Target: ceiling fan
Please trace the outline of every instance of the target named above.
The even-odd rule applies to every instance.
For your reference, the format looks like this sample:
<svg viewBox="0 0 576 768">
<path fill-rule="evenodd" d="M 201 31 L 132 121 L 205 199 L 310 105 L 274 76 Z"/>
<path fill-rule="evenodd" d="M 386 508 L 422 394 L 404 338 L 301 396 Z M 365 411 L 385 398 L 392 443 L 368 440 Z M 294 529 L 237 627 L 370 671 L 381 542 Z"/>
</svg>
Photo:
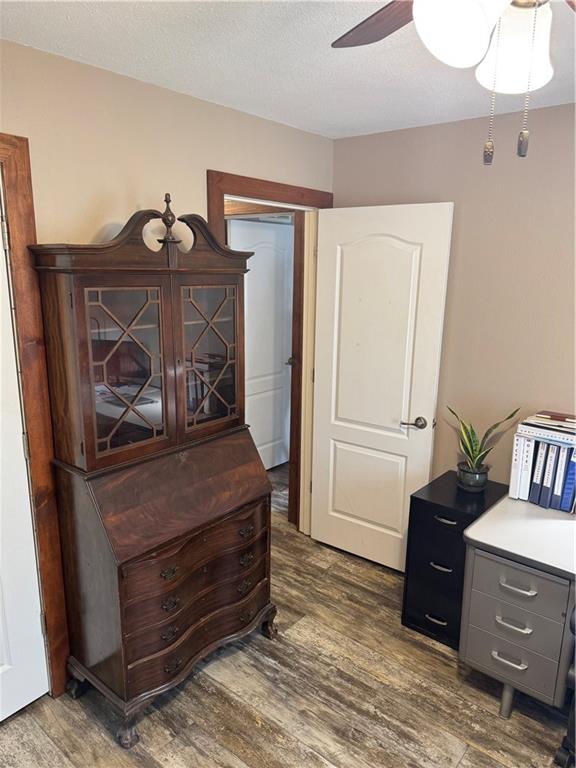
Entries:
<svg viewBox="0 0 576 768">
<path fill-rule="evenodd" d="M 344 34 L 332 43 L 332 48 L 341 48 L 362 46 L 374 43 L 384 39 L 413 20 L 413 0 L 393 0 Z M 515 0 L 512 4 L 518 7 L 534 7 L 534 0 Z M 576 0 L 565 0 L 568 5 L 576 12 Z M 547 0 L 538 3 L 543 5 Z M 427 0 L 431 5 L 433 0 Z"/>
</svg>

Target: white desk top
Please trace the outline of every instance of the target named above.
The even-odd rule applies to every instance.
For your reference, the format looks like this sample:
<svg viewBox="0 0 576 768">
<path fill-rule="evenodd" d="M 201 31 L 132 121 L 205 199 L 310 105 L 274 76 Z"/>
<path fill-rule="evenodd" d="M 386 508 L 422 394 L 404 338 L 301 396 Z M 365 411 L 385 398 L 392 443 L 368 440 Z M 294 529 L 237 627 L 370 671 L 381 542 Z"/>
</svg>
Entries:
<svg viewBox="0 0 576 768">
<path fill-rule="evenodd" d="M 530 503 L 505 497 L 482 515 L 464 531 L 464 539 L 468 543 L 491 552 L 574 580 L 576 567 L 576 515 L 550 509 L 545 509 Z"/>
</svg>

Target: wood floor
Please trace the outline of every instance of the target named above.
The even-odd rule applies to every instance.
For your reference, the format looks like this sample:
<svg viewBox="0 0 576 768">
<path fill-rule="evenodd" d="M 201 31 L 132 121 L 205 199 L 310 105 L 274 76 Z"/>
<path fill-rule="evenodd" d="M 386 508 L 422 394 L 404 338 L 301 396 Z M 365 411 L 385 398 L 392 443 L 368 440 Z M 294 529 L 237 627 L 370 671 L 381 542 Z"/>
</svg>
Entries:
<svg viewBox="0 0 576 768">
<path fill-rule="evenodd" d="M 66 696 L 54 700 L 46 696 L 0 725 L 0 768 L 122 768 L 135 765 L 144 768 L 530 768 L 548 768 L 567 724 L 564 715 L 519 695 L 510 721 L 497 717 L 499 686 L 481 675 L 458 670 L 456 653 L 399 625 L 402 577 L 397 573 L 318 544 L 297 533 L 286 520 L 286 474 L 281 471 L 275 474 L 273 549 L 273 598 L 278 606 L 279 635 L 274 643 L 256 634 L 217 653 L 200 666 L 197 673 L 175 691 L 158 699 L 140 725 L 141 741 L 131 752 L 120 749 L 113 739 L 117 721 L 93 689 L 77 702 Z"/>
</svg>

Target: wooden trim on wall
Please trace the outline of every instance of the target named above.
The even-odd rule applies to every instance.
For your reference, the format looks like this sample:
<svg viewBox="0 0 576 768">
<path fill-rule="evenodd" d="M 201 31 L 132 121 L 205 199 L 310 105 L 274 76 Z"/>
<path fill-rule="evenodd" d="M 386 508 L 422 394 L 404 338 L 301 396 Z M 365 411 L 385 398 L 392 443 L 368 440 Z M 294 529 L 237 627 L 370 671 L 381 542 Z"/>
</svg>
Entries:
<svg viewBox="0 0 576 768">
<path fill-rule="evenodd" d="M 234 196 L 267 203 L 280 203 L 287 207 L 281 210 L 285 213 L 294 213 L 294 261 L 292 327 L 292 359 L 290 446 L 288 520 L 299 528 L 299 517 L 301 473 L 302 411 L 302 360 L 304 329 L 303 323 L 304 311 L 305 239 L 305 220 L 304 211 L 292 209 L 288 206 L 299 206 L 316 209 L 333 207 L 333 193 L 300 187 L 212 170 L 207 170 L 208 221 L 211 230 L 222 243 L 226 243 L 225 196 Z"/>
<path fill-rule="evenodd" d="M 281 203 L 289 205 L 303 206 L 313 208 L 333 208 L 333 196 L 332 192 L 327 192 L 259 179 L 212 170 L 207 171 L 208 222 L 211 230 L 221 242 L 225 242 L 226 235 L 224 201 L 225 195 L 247 198 L 260 201 Z"/>
<path fill-rule="evenodd" d="M 9 266 L 15 310 L 16 340 L 22 374 L 23 417 L 28 438 L 29 466 L 43 613 L 45 617 L 45 630 L 51 695 L 58 696 L 64 692 L 66 681 L 66 663 L 69 652 L 58 518 L 54 479 L 52 469 L 53 445 L 43 324 L 38 279 L 27 245 L 36 243 L 35 225 L 30 164 L 27 139 L 0 133 L 0 162 L 3 174 L 9 242 Z"/>
</svg>

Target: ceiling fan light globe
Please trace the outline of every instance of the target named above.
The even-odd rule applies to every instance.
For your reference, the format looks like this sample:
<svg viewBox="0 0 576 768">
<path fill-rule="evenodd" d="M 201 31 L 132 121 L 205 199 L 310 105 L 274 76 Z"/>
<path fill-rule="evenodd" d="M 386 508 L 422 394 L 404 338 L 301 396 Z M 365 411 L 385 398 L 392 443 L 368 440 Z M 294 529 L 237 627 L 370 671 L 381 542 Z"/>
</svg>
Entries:
<svg viewBox="0 0 576 768">
<path fill-rule="evenodd" d="M 511 0 L 414 0 L 413 13 L 416 29 L 422 41 L 430 53 L 445 64 L 458 68 L 467 68 L 476 65 L 485 55 L 489 45 L 491 34 L 501 14 Z"/>
<path fill-rule="evenodd" d="M 530 85 L 530 91 L 538 90 L 550 81 L 554 73 L 550 58 L 550 41 L 552 17 L 551 3 L 538 7 L 534 43 L 532 48 L 532 33 L 534 14 L 533 8 L 520 8 L 510 5 L 502 15 L 498 47 L 494 35 L 485 57 L 476 69 L 476 79 L 486 90 L 491 90 L 495 86 L 496 93 L 509 94 L 524 94 Z"/>
</svg>

